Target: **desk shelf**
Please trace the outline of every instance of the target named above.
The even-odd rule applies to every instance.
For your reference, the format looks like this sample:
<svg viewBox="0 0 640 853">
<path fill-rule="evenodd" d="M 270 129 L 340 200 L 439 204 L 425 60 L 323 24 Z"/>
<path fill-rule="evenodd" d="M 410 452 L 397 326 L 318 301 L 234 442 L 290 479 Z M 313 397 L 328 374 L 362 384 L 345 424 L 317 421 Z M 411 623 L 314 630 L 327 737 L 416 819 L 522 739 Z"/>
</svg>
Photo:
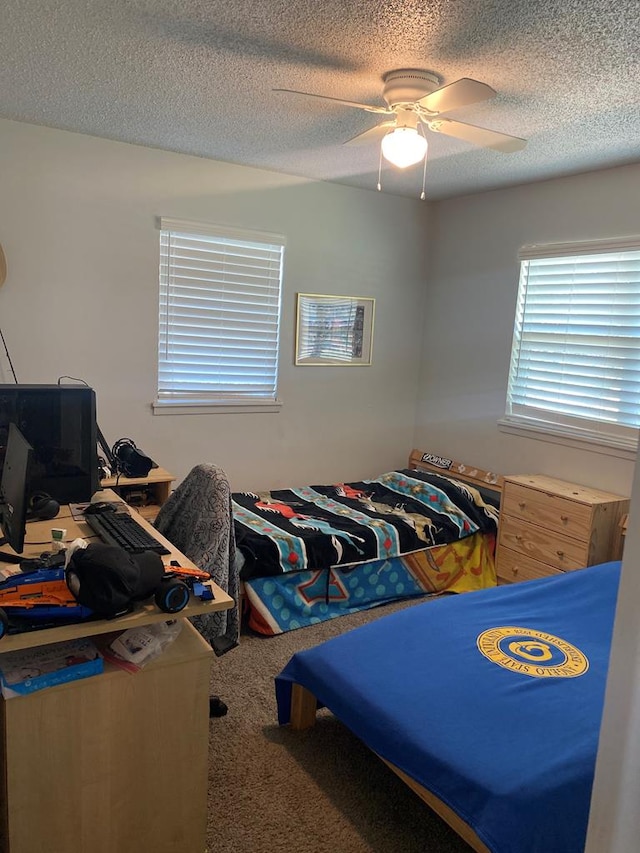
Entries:
<svg viewBox="0 0 640 853">
<path fill-rule="evenodd" d="M 164 468 L 159 467 L 151 470 L 147 476 L 143 477 L 130 478 L 122 475 L 115 477 L 110 477 L 101 481 L 101 489 L 111 489 L 127 503 L 135 508 L 139 514 L 149 521 L 153 522 L 160 508 L 170 495 L 172 485 L 176 478 Z"/>
</svg>

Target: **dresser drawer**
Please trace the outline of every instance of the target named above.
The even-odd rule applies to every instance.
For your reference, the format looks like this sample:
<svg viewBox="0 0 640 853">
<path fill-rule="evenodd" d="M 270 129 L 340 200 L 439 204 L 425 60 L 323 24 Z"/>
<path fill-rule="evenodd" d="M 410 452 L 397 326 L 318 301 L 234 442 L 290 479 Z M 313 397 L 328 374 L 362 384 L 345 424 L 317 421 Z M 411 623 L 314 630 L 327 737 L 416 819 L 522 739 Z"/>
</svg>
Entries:
<svg viewBox="0 0 640 853">
<path fill-rule="evenodd" d="M 502 512 L 509 516 L 513 516 L 559 533 L 564 533 L 576 539 L 588 539 L 591 531 L 593 509 L 591 505 L 579 503 L 566 497 L 506 481 L 502 501 Z"/>
<path fill-rule="evenodd" d="M 508 583 L 536 579 L 553 575 L 562 575 L 563 571 L 531 558 L 501 545 L 497 552 L 497 573 L 499 580 Z"/>
<path fill-rule="evenodd" d="M 565 535 L 502 514 L 499 525 L 499 542 L 501 547 L 506 547 L 521 554 L 564 571 L 582 568 L 589 564 L 589 542 L 573 539 Z"/>
</svg>

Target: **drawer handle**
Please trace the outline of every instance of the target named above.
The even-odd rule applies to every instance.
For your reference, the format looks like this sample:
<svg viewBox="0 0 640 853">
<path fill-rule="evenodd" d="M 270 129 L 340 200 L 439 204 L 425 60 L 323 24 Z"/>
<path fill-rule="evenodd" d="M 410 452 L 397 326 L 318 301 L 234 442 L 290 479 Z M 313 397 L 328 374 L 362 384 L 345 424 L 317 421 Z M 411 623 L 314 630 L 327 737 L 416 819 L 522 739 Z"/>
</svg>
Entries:
<svg viewBox="0 0 640 853">
<path fill-rule="evenodd" d="M 517 534 L 514 537 L 516 541 L 521 542 L 522 540 L 522 536 Z"/>
<path fill-rule="evenodd" d="M 517 575 L 519 570 L 518 567 L 513 567 L 512 569 L 512 573 L 515 575 Z"/>
<path fill-rule="evenodd" d="M 520 509 L 524 509 L 526 507 L 526 503 L 523 501 L 522 501 L 518 503 L 518 505 Z"/>
<path fill-rule="evenodd" d="M 558 551 L 556 552 L 559 557 L 563 558 L 565 555 L 564 551 L 560 550 L 556 550 Z"/>
<path fill-rule="evenodd" d="M 560 517 L 560 518 L 563 523 L 567 523 L 569 521 L 569 517 L 564 515 Z"/>
</svg>

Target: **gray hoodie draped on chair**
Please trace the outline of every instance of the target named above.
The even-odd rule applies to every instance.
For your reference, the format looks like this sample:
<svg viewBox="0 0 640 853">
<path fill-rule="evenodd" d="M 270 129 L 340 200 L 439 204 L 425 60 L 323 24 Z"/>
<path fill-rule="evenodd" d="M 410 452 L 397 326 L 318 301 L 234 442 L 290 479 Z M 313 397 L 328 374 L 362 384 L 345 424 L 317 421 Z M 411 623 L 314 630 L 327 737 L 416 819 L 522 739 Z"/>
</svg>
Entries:
<svg viewBox="0 0 640 853">
<path fill-rule="evenodd" d="M 239 599 L 239 573 L 236 565 L 235 542 L 231 501 L 231 489 L 224 470 L 214 465 L 204 463 L 195 466 L 171 495 L 160 510 L 154 526 L 179 550 L 200 568 L 209 572 L 216 583 L 235 600 L 236 604 L 232 609 L 191 617 L 191 621 L 204 638 L 215 647 L 214 640 L 218 637 L 223 637 L 232 643 L 237 643 L 239 635 L 239 617 L 237 603 Z"/>
</svg>

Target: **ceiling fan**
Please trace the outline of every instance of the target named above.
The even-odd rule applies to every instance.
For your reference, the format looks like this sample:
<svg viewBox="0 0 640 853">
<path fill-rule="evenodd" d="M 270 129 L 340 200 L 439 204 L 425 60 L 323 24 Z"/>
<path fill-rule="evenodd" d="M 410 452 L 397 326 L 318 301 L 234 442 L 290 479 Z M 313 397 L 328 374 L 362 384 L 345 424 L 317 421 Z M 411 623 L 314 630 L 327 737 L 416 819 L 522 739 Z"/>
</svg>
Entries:
<svg viewBox="0 0 640 853">
<path fill-rule="evenodd" d="M 515 152 L 526 147 L 526 140 L 445 117 L 443 113 L 492 98 L 496 95 L 496 91 L 486 84 L 469 78 L 461 78 L 441 88 L 439 76 L 427 71 L 418 69 L 398 69 L 387 72 L 383 77 L 382 97 L 388 106 L 369 105 L 327 96 L 287 89 L 276 89 L 272 91 L 322 99 L 389 117 L 389 119 L 347 141 L 347 145 L 358 145 L 382 139 L 381 151 L 386 160 L 401 168 L 418 163 L 425 157 L 427 149 L 425 129 L 450 136 L 487 148 L 503 152 Z"/>
</svg>

